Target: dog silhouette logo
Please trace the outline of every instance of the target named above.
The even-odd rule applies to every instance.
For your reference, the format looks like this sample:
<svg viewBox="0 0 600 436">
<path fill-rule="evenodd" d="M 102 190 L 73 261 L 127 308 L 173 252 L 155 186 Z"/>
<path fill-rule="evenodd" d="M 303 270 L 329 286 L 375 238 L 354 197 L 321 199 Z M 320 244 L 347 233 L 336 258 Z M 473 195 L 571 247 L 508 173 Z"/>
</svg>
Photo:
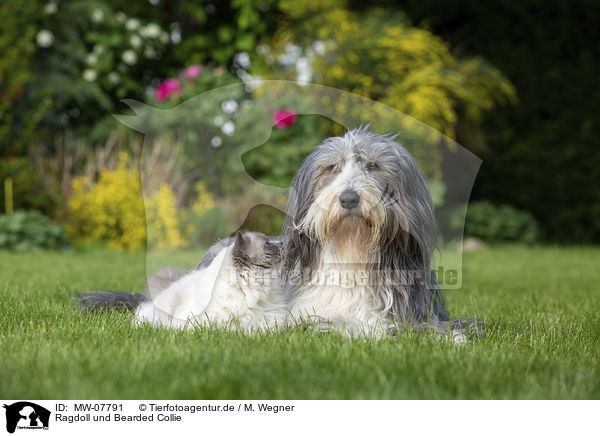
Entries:
<svg viewBox="0 0 600 436">
<path fill-rule="evenodd" d="M 17 428 L 22 429 L 48 429 L 50 416 L 51 412 L 43 407 L 31 402 L 22 401 L 7 405 L 2 405 L 6 410 L 6 428 L 9 433 L 14 433 Z"/>
</svg>

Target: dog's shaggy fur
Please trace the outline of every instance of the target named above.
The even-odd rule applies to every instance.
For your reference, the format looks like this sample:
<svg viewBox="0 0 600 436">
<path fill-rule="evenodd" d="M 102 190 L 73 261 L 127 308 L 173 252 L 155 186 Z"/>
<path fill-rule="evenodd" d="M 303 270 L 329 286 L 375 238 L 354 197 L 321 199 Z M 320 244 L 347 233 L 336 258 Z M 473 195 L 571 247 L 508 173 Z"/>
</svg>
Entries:
<svg viewBox="0 0 600 436">
<path fill-rule="evenodd" d="M 382 333 L 399 325 L 405 326 L 446 321 L 449 317 L 443 305 L 443 297 L 435 282 L 431 269 L 432 256 L 435 245 L 436 225 L 431 197 L 425 180 L 412 156 L 389 135 L 379 135 L 362 128 L 348 132 L 345 136 L 327 139 L 305 160 L 292 183 L 283 236 L 286 252 L 281 276 L 290 304 L 292 315 L 299 317 L 315 317 L 339 324 L 347 331 L 363 329 Z"/>
</svg>

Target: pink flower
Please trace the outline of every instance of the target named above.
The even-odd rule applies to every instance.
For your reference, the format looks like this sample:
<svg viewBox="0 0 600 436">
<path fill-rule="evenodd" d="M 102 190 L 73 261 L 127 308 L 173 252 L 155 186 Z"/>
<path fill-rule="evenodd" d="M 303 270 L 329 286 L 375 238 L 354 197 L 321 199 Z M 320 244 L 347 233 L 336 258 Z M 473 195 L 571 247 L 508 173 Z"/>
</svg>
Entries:
<svg viewBox="0 0 600 436">
<path fill-rule="evenodd" d="M 163 101 L 167 99 L 170 95 L 179 91 L 181 87 L 179 81 L 173 78 L 169 78 L 164 81 L 160 84 L 156 90 L 155 96 L 158 101 Z"/>
<path fill-rule="evenodd" d="M 296 119 L 297 115 L 294 111 L 290 110 L 282 110 L 280 109 L 275 112 L 273 116 L 274 124 L 278 129 L 284 129 L 294 124 Z"/>
<path fill-rule="evenodd" d="M 203 68 L 202 70 L 202 66 L 198 65 L 192 65 L 183 71 L 182 76 L 185 78 L 193 78 L 197 77 L 202 74 Z"/>
</svg>

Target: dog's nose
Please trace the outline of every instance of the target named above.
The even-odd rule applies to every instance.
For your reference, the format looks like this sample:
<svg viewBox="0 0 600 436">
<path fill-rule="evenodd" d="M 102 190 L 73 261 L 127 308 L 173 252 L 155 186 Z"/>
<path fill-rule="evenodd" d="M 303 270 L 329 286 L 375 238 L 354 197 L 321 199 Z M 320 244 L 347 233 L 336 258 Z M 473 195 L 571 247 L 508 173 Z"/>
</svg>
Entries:
<svg viewBox="0 0 600 436">
<path fill-rule="evenodd" d="M 360 197 L 356 191 L 350 189 L 346 189 L 339 197 L 339 201 L 342 207 L 349 210 L 353 209 L 357 207 L 360 201 Z"/>
</svg>

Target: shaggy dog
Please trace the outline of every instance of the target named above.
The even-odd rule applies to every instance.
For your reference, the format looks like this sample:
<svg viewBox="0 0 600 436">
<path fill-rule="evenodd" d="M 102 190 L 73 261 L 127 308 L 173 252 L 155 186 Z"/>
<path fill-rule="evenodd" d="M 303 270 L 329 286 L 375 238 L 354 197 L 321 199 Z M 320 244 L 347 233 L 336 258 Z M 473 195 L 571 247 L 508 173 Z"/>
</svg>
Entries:
<svg viewBox="0 0 600 436">
<path fill-rule="evenodd" d="M 286 219 L 282 234 L 285 247 L 285 257 L 281 275 L 282 285 L 288 299 L 292 317 L 316 320 L 330 328 L 341 329 L 352 335 L 363 333 L 378 336 L 402 326 L 429 326 L 450 328 L 448 314 L 443 305 L 443 298 L 431 270 L 436 228 L 433 206 L 427 184 L 413 157 L 389 135 L 380 135 L 361 128 L 350 131 L 343 136 L 329 138 L 316 148 L 303 163 L 292 183 Z"/>
</svg>

